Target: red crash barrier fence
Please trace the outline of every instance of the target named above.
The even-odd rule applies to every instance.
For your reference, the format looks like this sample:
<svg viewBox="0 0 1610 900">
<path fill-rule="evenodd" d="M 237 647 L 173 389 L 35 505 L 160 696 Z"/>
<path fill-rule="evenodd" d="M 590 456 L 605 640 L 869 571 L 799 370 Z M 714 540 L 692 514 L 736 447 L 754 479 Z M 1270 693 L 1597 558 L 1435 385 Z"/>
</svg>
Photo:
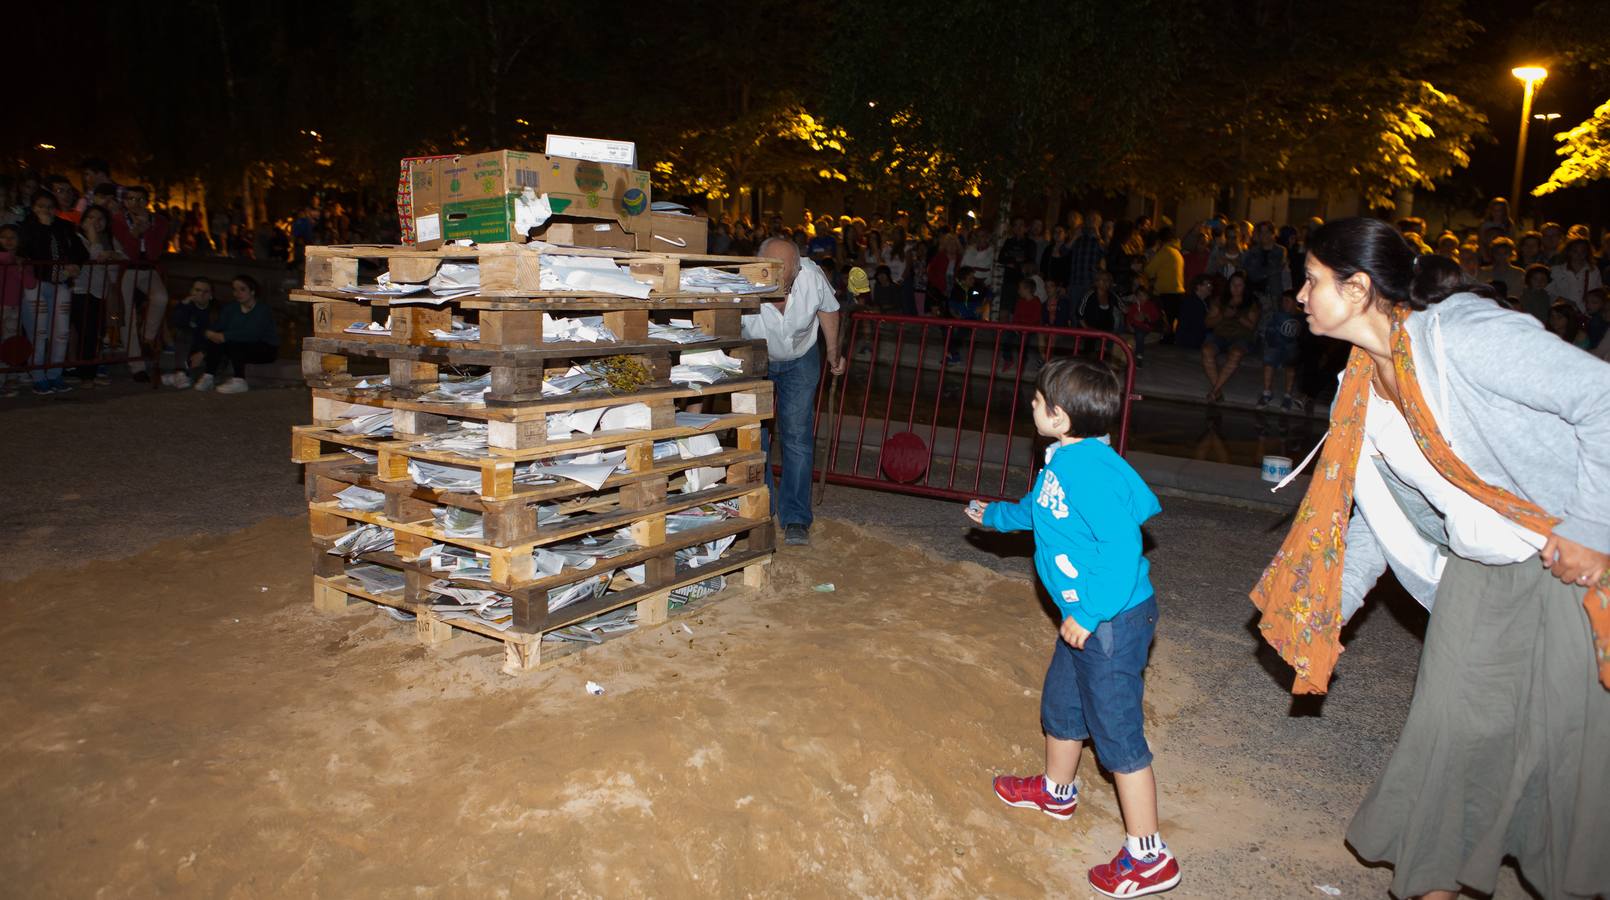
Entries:
<svg viewBox="0 0 1610 900">
<path fill-rule="evenodd" d="M 167 289 L 154 263 L 95 261 L 75 265 L 48 261 L 15 260 L 0 262 L 0 376 L 14 377 L 19 373 L 36 382 L 49 381 L 73 373 L 90 377 L 101 367 L 122 363 L 156 365 L 161 346 L 161 326 L 168 303 Z"/>
<path fill-rule="evenodd" d="M 856 313 L 848 320 L 846 348 L 849 366 L 836 391 L 825 367 L 815 403 L 816 478 L 825 466 L 828 482 L 947 499 L 1015 499 L 1027 493 L 1041 464 L 1045 441 L 1035 433 L 1031 411 L 1035 375 L 1045 360 L 1073 353 L 1103 360 L 1116 367 L 1125 391 L 1118 427 L 1110 439 L 1119 454 L 1126 451 L 1135 376 L 1134 354 L 1119 335 L 1090 330 L 942 318 Z"/>
</svg>

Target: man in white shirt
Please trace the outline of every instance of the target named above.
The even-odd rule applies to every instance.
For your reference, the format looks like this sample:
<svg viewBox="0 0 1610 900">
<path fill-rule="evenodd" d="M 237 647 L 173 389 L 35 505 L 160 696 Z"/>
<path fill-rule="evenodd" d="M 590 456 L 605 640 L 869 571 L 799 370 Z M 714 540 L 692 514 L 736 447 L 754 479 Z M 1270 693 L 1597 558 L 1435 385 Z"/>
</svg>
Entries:
<svg viewBox="0 0 1610 900">
<path fill-rule="evenodd" d="M 780 488 L 773 480 L 769 463 L 765 470 L 774 513 L 785 531 L 785 544 L 806 546 L 812 518 L 810 495 L 814 445 L 813 428 L 814 397 L 820 378 L 822 346 L 825 342 L 829 370 L 835 375 L 843 374 L 847 364 L 839 349 L 839 305 L 825 276 L 815 262 L 801 259 L 796 246 L 784 238 L 771 238 L 762 243 L 758 255 L 780 261 L 784 266 L 782 286 L 788 294 L 784 300 L 763 303 L 759 312 L 742 318 L 742 332 L 745 339 L 765 339 L 769 357 L 768 376 L 774 387 L 775 426 L 782 445 L 782 474 Z M 770 457 L 770 430 L 763 432 L 763 446 Z M 818 341 L 818 329 L 826 341 Z"/>
</svg>

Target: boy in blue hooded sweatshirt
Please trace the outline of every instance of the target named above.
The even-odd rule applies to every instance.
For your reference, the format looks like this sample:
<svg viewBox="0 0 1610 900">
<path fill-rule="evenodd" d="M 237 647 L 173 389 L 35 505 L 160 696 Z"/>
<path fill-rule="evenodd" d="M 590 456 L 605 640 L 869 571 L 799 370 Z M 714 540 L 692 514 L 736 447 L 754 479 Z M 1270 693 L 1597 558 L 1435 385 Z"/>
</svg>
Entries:
<svg viewBox="0 0 1610 900">
<path fill-rule="evenodd" d="M 1137 897 L 1169 890 L 1180 882 L 1180 867 L 1160 837 L 1152 756 L 1144 735 L 1143 679 L 1158 613 L 1139 526 L 1160 511 L 1159 502 L 1137 474 L 1101 437 L 1113 430 L 1122 406 L 1124 388 L 1112 370 L 1097 361 L 1065 358 L 1047 362 L 1038 375 L 1032 409 L 1037 432 L 1053 440 L 1037 482 L 1021 502 L 971 503 L 967 514 L 977 524 L 1000 531 L 1034 531 L 1036 572 L 1064 617 L 1042 691 L 1041 724 L 1046 737 L 1045 774 L 996 777 L 994 793 L 1009 805 L 1040 810 L 1057 819 L 1070 819 L 1077 805 L 1075 777 L 1084 741 L 1092 741 L 1097 759 L 1114 774 L 1128 840 L 1112 861 L 1089 870 L 1091 887 L 1109 897 Z"/>
</svg>

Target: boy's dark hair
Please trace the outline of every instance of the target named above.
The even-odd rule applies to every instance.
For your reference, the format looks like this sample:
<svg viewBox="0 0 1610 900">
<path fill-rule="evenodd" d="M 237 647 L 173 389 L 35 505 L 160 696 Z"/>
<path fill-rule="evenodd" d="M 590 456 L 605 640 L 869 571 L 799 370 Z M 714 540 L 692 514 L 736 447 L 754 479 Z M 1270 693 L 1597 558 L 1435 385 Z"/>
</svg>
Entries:
<svg viewBox="0 0 1610 900">
<path fill-rule="evenodd" d="M 242 273 L 234 276 L 232 281 L 242 283 L 247 286 L 254 296 L 258 295 L 260 292 L 259 284 L 256 279 L 246 274 Z"/>
<path fill-rule="evenodd" d="M 970 277 L 975 274 L 975 269 L 971 267 L 961 267 L 957 270 L 956 279 L 958 282 L 964 278 Z"/>
<path fill-rule="evenodd" d="M 20 236 L 20 230 L 15 224 L 4 224 L 0 226 L 0 235 L 8 231 Z"/>
<path fill-rule="evenodd" d="M 111 184 L 104 183 L 94 187 L 91 192 L 93 196 L 106 196 L 115 197 L 118 192 L 117 187 Z"/>
<path fill-rule="evenodd" d="M 888 275 L 892 278 L 892 273 L 890 267 L 886 265 L 879 265 L 874 272 L 874 278 L 880 275 Z"/>
<path fill-rule="evenodd" d="M 1547 279 L 1551 280 L 1552 273 L 1548 265 L 1540 263 L 1533 263 L 1526 268 L 1525 273 L 1525 277 L 1529 280 L 1532 275 L 1537 274 L 1541 274 Z"/>
<path fill-rule="evenodd" d="M 1036 390 L 1043 397 L 1048 409 L 1061 409 L 1070 418 L 1067 436 L 1081 438 L 1097 437 L 1111 433 L 1116 424 L 1122 408 L 1123 388 L 1115 372 L 1103 362 L 1077 357 L 1061 357 L 1048 362 L 1041 368 L 1036 381 Z"/>
<path fill-rule="evenodd" d="M 109 175 L 110 171 L 109 164 L 103 159 L 98 157 L 87 157 L 80 164 L 80 169 L 83 170 L 93 171 Z"/>
<path fill-rule="evenodd" d="M 1019 280 L 1017 287 L 1019 294 L 1024 294 L 1025 292 L 1029 295 L 1034 295 L 1034 286 L 1033 282 L 1026 278 Z"/>
</svg>

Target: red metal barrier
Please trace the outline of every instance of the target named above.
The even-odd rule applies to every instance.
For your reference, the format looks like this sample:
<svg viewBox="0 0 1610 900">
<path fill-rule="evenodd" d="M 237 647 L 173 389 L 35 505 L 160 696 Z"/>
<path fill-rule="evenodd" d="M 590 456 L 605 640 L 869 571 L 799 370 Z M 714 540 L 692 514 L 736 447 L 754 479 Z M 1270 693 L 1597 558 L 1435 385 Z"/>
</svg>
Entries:
<svg viewBox="0 0 1610 900">
<path fill-rule="evenodd" d="M 815 402 L 818 476 L 825 465 L 829 482 L 948 499 L 1015 499 L 1027 492 L 1040 465 L 1043 442 L 1035 433 L 1030 410 L 1035 374 L 1043 360 L 1076 353 L 1114 362 L 1121 376 L 1125 398 L 1112 444 L 1120 454 L 1126 451 L 1135 376 L 1134 357 L 1122 336 L 1100 331 L 942 318 L 856 313 L 847 322 L 849 367 L 842 379 L 834 409 L 824 410 L 831 394 L 831 376 L 825 369 Z M 869 423 L 876 440 L 868 443 Z"/>
<path fill-rule="evenodd" d="M 22 373 L 30 380 L 41 381 L 62 370 L 88 370 L 115 364 L 149 364 L 154 384 L 162 345 L 162 320 L 168 304 L 167 291 L 155 264 L 122 260 L 68 264 L 57 261 L 14 260 L 0 263 L 0 379 Z"/>
</svg>

